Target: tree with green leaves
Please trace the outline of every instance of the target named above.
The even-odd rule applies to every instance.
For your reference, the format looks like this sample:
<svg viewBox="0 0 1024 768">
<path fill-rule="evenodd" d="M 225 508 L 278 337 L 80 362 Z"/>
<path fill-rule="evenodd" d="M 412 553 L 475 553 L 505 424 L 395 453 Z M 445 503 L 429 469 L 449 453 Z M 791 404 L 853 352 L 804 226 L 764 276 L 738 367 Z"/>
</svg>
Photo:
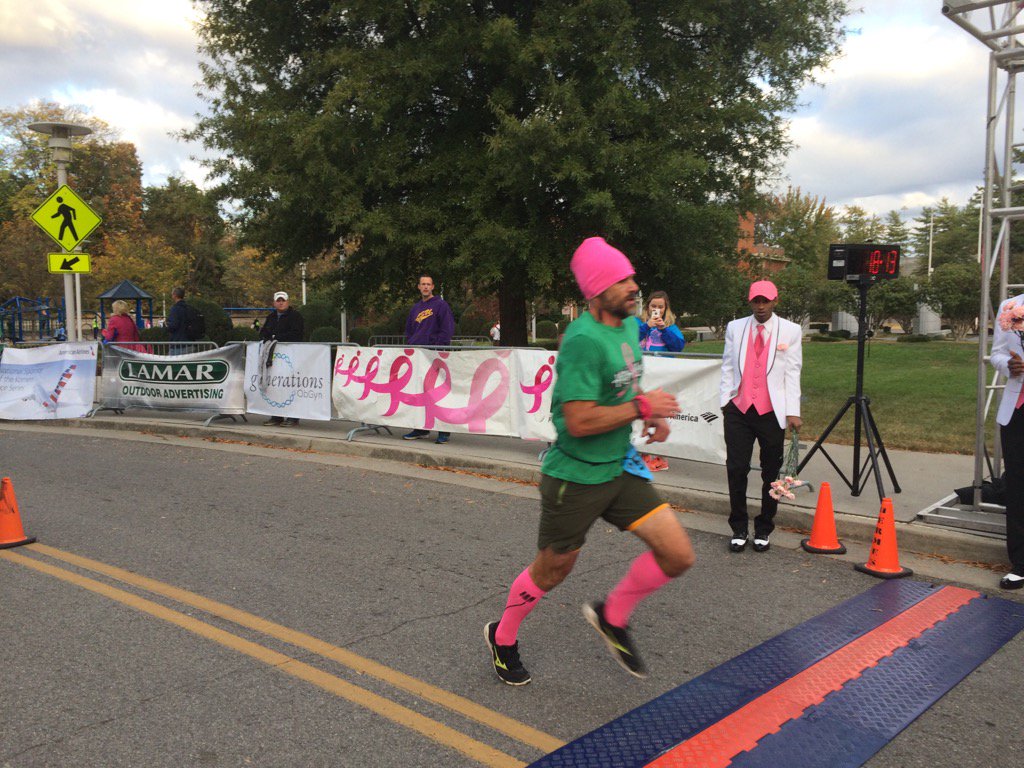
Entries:
<svg viewBox="0 0 1024 768">
<path fill-rule="evenodd" d="M 885 216 L 882 223 L 883 229 L 882 237 L 884 242 L 888 244 L 908 245 L 910 238 L 910 229 L 904 220 L 900 211 L 894 210 L 890 210 Z"/>
<path fill-rule="evenodd" d="M 880 281 L 870 290 L 868 300 L 869 326 L 873 330 L 879 328 L 886 320 L 893 319 L 897 321 L 905 333 L 911 334 L 918 314 L 918 305 L 924 300 L 925 292 L 918 287 L 916 276 L 902 276 L 896 279 Z"/>
<path fill-rule="evenodd" d="M 800 188 L 789 187 L 784 194 L 772 196 L 766 200 L 763 211 L 757 218 L 757 240 L 767 245 L 782 247 L 793 264 L 815 269 L 824 275 L 829 245 L 840 241 L 840 231 L 834 208 L 818 197 L 802 193 Z"/>
<path fill-rule="evenodd" d="M 643 282 L 664 287 L 681 305 L 698 311 L 709 294 L 695 292 L 693 276 L 735 249 L 737 213 L 749 208 L 754 189 L 777 168 L 789 144 L 782 119 L 814 72 L 839 51 L 846 0 L 628 2 L 624 0 L 420 2 L 299 0 L 289 3 L 254 3 L 247 0 L 199 0 L 209 112 L 186 137 L 200 140 L 220 157 L 210 165 L 223 197 L 236 201 L 241 226 L 251 241 L 294 265 L 356 236 L 362 246 L 344 262 L 345 302 L 355 309 L 382 289 L 403 290 L 421 269 L 434 273 L 439 287 L 453 293 L 468 287 L 498 294 L 503 334 L 512 345 L 526 342 L 526 305 L 528 300 L 576 296 L 567 265 L 572 251 L 585 236 L 600 234 L 631 256 Z"/>
<path fill-rule="evenodd" d="M 877 214 L 871 214 L 859 206 L 853 205 L 844 207 L 840 220 L 843 242 L 850 243 L 862 243 L 881 242 L 885 235 L 885 228 L 881 219 Z"/>
<path fill-rule="evenodd" d="M 936 206 L 926 206 L 915 220 L 915 226 L 912 236 L 914 250 L 924 266 L 921 271 L 927 271 L 927 257 L 931 245 L 933 269 L 951 262 L 968 262 L 977 260 L 978 248 L 980 206 L 976 196 L 961 208 L 943 197 Z"/>
<path fill-rule="evenodd" d="M 942 316 L 950 325 L 953 337 L 962 340 L 970 331 L 976 322 L 980 308 L 981 278 L 980 266 L 976 262 L 966 261 L 949 261 L 935 268 L 925 290 L 926 303 Z"/>
<path fill-rule="evenodd" d="M 809 321 L 813 312 L 814 294 L 817 288 L 818 280 L 811 270 L 798 264 L 791 264 L 774 279 L 779 291 L 777 310 L 779 314 L 797 324 L 802 325 Z"/>
<path fill-rule="evenodd" d="M 162 238 L 173 248 L 187 257 L 189 266 L 185 287 L 188 295 L 198 294 L 219 301 L 226 299 L 223 282 L 225 254 L 221 244 L 227 229 L 214 196 L 198 188 L 194 183 L 172 176 L 164 186 L 147 187 L 143 192 L 144 210 L 142 218 L 148 231 Z"/>
</svg>

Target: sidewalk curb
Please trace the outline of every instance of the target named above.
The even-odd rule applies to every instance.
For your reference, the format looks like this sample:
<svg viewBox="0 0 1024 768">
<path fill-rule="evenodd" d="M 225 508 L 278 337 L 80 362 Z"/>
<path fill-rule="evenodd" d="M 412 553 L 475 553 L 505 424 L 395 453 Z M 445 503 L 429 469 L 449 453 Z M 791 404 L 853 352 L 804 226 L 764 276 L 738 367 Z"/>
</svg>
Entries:
<svg viewBox="0 0 1024 768">
<path fill-rule="evenodd" d="M 478 471 L 500 479 L 539 483 L 541 475 L 538 465 L 476 456 L 457 455 L 448 450 L 442 452 L 418 450 L 414 444 L 401 443 L 390 446 L 318 436 L 307 436 L 299 432 L 264 431 L 252 424 L 217 424 L 208 426 L 143 419 L 120 420 L 69 419 L 33 423 L 53 426 L 134 432 L 217 441 L 243 442 L 266 447 L 394 461 L 421 466 Z M 896 522 L 897 540 L 902 552 L 1008 567 L 1005 544 L 1002 540 L 919 524 Z M 728 494 L 656 484 L 665 500 L 688 511 L 697 511 L 722 517 L 722 536 L 729 534 L 725 520 L 730 512 Z M 870 543 L 875 533 L 875 521 L 862 516 L 837 512 L 835 516 L 839 538 L 862 543 Z M 814 507 L 787 504 L 779 506 L 775 525 L 809 534 L 815 513 Z M 893 503 L 900 503 L 898 494 Z"/>
</svg>

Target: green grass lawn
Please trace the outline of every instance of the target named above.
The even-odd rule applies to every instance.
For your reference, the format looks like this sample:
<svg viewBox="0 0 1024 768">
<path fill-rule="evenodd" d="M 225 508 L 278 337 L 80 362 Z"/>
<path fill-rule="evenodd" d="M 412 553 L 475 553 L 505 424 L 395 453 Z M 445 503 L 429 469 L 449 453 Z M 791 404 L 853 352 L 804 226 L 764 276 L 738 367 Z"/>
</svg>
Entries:
<svg viewBox="0 0 1024 768">
<path fill-rule="evenodd" d="M 864 394 L 870 398 L 870 407 L 886 448 L 970 454 L 974 449 L 977 361 L 978 343 L 942 341 L 922 343 L 897 343 L 890 341 L 870 341 L 865 352 Z M 853 342 L 822 343 L 806 341 L 803 345 L 802 395 L 803 439 L 812 441 L 824 430 L 855 390 L 857 344 Z M 828 442 L 851 444 L 853 440 L 853 411 L 852 407 L 829 436 Z M 721 354 L 724 343 L 719 341 L 687 344 L 687 351 Z"/>
</svg>

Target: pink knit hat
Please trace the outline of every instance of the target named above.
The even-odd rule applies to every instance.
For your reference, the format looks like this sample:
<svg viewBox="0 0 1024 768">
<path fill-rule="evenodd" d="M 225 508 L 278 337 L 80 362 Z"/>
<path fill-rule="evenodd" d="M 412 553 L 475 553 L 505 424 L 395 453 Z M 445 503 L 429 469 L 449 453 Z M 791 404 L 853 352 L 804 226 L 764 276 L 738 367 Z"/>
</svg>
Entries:
<svg viewBox="0 0 1024 768">
<path fill-rule="evenodd" d="M 585 298 L 589 300 L 600 294 L 614 284 L 636 273 L 625 254 L 611 246 L 601 237 L 586 238 L 576 250 L 570 262 L 570 267 Z"/>
</svg>

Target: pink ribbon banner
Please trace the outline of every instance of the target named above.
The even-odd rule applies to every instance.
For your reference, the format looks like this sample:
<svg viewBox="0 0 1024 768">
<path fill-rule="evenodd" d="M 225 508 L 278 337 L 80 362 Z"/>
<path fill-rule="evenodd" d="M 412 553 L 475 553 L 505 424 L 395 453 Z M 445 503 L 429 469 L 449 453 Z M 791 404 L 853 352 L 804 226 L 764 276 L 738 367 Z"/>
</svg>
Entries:
<svg viewBox="0 0 1024 768">
<path fill-rule="evenodd" d="M 414 348 L 385 348 L 339 347 L 334 365 L 332 399 L 340 418 L 390 426 L 553 440 L 554 432 L 550 420 L 550 400 L 554 377 L 554 353 L 544 351 L 487 349 L 446 352 Z"/>
<path fill-rule="evenodd" d="M 334 363 L 332 401 L 340 419 L 397 427 L 518 437 L 531 440 L 554 441 L 555 433 L 551 415 L 551 401 L 555 380 L 556 353 L 544 350 L 470 349 L 444 352 L 414 348 L 339 347 Z M 724 464 L 724 444 L 718 400 L 720 361 L 644 357 L 643 388 L 660 387 L 677 395 L 683 411 L 671 423 L 669 441 L 649 446 L 641 441 L 639 421 L 635 425 L 636 443 L 643 452 Z"/>
</svg>

